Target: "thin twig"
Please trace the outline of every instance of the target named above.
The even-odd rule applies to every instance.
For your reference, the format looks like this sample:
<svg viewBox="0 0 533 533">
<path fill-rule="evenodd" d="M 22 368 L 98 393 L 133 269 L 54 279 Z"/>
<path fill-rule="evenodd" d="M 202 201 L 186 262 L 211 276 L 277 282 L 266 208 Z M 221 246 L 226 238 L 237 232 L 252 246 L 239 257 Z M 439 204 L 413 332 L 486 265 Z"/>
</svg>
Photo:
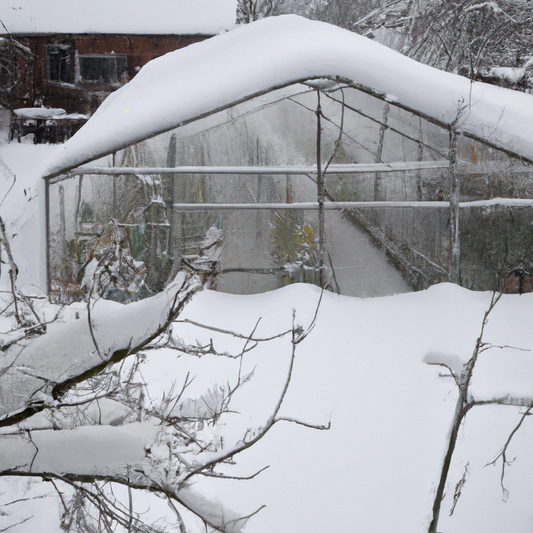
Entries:
<svg viewBox="0 0 533 533">
<path fill-rule="evenodd" d="M 504 484 L 505 470 L 506 466 L 511 464 L 511 462 L 507 460 L 507 454 L 508 448 L 513 438 L 517 432 L 520 428 L 527 416 L 529 416 L 533 407 L 533 400 L 529 405 L 527 409 L 522 415 L 519 421 L 509 436 L 503 447 L 494 459 L 484 466 L 495 465 L 498 459 L 501 458 L 502 462 L 500 482 L 502 490 L 502 497 L 505 502 L 508 496 L 508 489 L 505 488 Z"/>
<path fill-rule="evenodd" d="M 331 429 L 331 422 L 329 421 L 327 425 L 318 425 L 307 423 L 291 417 L 278 417 L 275 422 L 283 421 L 290 422 L 307 427 L 312 429 L 321 430 L 327 430 Z"/>
<path fill-rule="evenodd" d="M 208 471 L 204 471 L 200 473 L 202 475 L 206 477 L 210 477 L 222 479 L 245 480 L 251 480 L 270 467 L 269 464 L 258 471 L 251 475 L 247 476 L 231 476 L 219 473 Z"/>
<path fill-rule="evenodd" d="M 202 324 L 189 319 L 181 319 L 174 322 L 181 323 L 188 323 L 201 328 L 233 336 L 244 340 L 256 342 L 266 342 L 275 339 L 280 338 L 292 332 L 288 330 L 276 335 L 270 337 L 260 338 L 256 338 L 237 333 L 236 332 Z"/>
</svg>

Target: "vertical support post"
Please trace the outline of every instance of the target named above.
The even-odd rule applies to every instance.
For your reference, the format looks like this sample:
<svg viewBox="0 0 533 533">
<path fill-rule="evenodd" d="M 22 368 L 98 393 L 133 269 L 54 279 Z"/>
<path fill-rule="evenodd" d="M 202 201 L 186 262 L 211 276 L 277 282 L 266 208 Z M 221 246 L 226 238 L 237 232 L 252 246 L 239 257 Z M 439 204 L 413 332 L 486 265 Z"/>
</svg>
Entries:
<svg viewBox="0 0 533 533">
<path fill-rule="evenodd" d="M 63 264 L 62 273 L 63 279 L 67 279 L 67 274 L 66 261 L 67 257 L 66 238 L 66 221 L 64 189 L 63 185 L 59 183 L 58 191 L 59 189 L 59 197 L 60 219 L 60 250 L 62 255 L 61 260 L 62 266 Z"/>
<path fill-rule="evenodd" d="M 417 161 L 420 162 L 423 160 L 423 151 L 424 147 L 422 143 L 423 139 L 422 124 L 421 118 L 419 116 L 419 136 L 420 142 L 418 143 L 417 154 Z M 417 201 L 422 201 L 423 197 L 422 184 L 422 173 L 420 169 L 418 169 L 416 175 L 416 183 L 417 197 Z"/>
<path fill-rule="evenodd" d="M 322 171 L 321 160 L 321 115 L 320 90 L 317 88 L 317 94 L 318 100 L 316 112 L 317 120 L 317 138 L 316 142 L 317 160 L 317 189 L 319 238 L 318 255 L 319 283 L 321 288 L 324 288 L 325 284 L 324 273 L 324 256 L 325 234 L 325 213 L 324 208 L 325 196 L 324 175 Z"/>
<path fill-rule="evenodd" d="M 184 201 L 183 177 L 178 174 L 171 174 L 170 193 L 172 201 L 167 210 L 167 216 L 170 226 L 168 238 L 168 249 L 170 258 L 173 262 L 171 270 L 170 277 L 175 276 L 181 265 L 181 260 L 183 253 L 183 215 L 175 210 L 174 204 Z M 166 163 L 168 168 L 172 168 L 176 167 L 177 161 L 177 137 L 175 133 L 170 136 Z"/>
<path fill-rule="evenodd" d="M 114 221 L 118 221 L 119 216 L 118 209 L 117 186 L 117 180 L 118 176 L 113 174 L 112 179 L 113 179 L 112 183 L 113 189 L 112 195 L 113 194 L 112 214 Z M 112 166 L 115 167 L 116 165 L 116 152 L 113 152 L 112 157 Z"/>
<path fill-rule="evenodd" d="M 450 282 L 460 284 L 460 243 L 459 220 L 459 192 L 460 186 L 457 166 L 458 156 L 457 151 L 458 137 L 458 133 L 453 127 L 450 131 L 449 166 L 448 180 L 449 184 L 450 208 L 450 265 L 449 278 Z"/>
<path fill-rule="evenodd" d="M 83 179 L 84 175 L 80 174 L 78 178 L 77 195 L 77 199 L 75 217 L 75 231 L 80 233 L 81 229 L 81 220 L 80 222 L 81 211 L 82 193 Z"/>
<path fill-rule="evenodd" d="M 388 117 L 390 109 L 390 105 L 386 102 L 383 109 L 382 119 L 382 123 L 380 127 L 379 134 L 377 151 L 375 157 L 375 163 L 382 163 L 382 156 L 384 141 L 384 135 L 387 128 Z M 383 192 L 382 178 L 382 174 L 377 171 L 375 175 L 374 186 L 374 201 L 380 201 L 385 200 Z"/>
<path fill-rule="evenodd" d="M 176 178 L 176 174 L 171 174 L 169 188 L 171 203 L 167 209 L 167 218 L 169 221 L 169 237 L 168 248 L 170 256 L 173 257 L 174 249 L 173 241 L 175 232 L 174 223 L 174 209 L 173 205 L 176 201 L 175 192 L 176 186 L 175 182 Z M 170 138 L 167 154 L 167 159 L 166 163 L 168 168 L 173 168 L 176 166 L 177 156 L 177 138 L 175 133 L 173 133 Z"/>
<path fill-rule="evenodd" d="M 51 295 L 51 282 L 50 259 L 50 194 L 49 190 L 50 188 L 50 184 L 48 178 L 45 181 L 45 236 L 46 258 L 46 273 L 47 293 L 50 298 Z"/>
</svg>

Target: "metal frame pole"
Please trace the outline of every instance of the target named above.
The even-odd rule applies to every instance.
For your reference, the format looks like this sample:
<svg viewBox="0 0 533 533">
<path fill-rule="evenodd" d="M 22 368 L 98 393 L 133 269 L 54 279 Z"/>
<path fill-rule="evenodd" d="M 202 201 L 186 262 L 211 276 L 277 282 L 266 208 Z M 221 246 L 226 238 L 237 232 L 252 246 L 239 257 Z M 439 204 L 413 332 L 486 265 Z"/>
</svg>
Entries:
<svg viewBox="0 0 533 533">
<path fill-rule="evenodd" d="M 317 98 L 318 98 L 316 111 L 317 123 L 316 155 L 317 159 L 317 190 L 318 212 L 318 236 L 319 240 L 318 247 L 318 255 L 319 283 L 321 288 L 325 287 L 324 264 L 325 230 L 325 214 L 324 209 L 325 197 L 324 174 L 322 171 L 321 162 L 321 115 L 320 90 L 317 88 Z"/>
<path fill-rule="evenodd" d="M 458 142 L 458 132 L 453 129 L 450 132 L 449 169 L 449 173 L 448 177 L 449 181 L 450 211 L 450 265 L 449 278 L 450 282 L 460 284 L 460 242 L 459 219 L 459 190 L 460 186 L 457 166 L 458 160 L 457 148 Z"/>
</svg>

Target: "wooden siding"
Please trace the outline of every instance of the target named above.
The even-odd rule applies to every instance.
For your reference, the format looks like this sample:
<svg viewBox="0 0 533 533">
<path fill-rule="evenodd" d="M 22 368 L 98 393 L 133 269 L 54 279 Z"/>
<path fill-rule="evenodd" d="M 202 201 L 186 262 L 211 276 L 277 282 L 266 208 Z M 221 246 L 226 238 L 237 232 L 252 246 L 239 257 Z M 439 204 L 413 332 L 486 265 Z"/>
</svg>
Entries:
<svg viewBox="0 0 533 533">
<path fill-rule="evenodd" d="M 62 44 L 73 46 L 77 54 L 105 55 L 112 54 L 123 54 L 127 56 L 127 79 L 133 78 L 139 69 L 152 59 L 169 52 L 203 40 L 209 37 L 204 35 L 181 36 L 176 35 L 35 35 L 28 36 L 14 35 L 13 37 L 32 50 L 33 59 L 23 67 L 27 73 L 20 77 L 21 81 L 12 95 L 12 108 L 40 106 L 64 108 L 68 113 L 93 113 L 106 96 L 116 89 L 119 85 L 67 83 L 49 82 L 47 73 L 47 50 L 49 45 Z"/>
</svg>

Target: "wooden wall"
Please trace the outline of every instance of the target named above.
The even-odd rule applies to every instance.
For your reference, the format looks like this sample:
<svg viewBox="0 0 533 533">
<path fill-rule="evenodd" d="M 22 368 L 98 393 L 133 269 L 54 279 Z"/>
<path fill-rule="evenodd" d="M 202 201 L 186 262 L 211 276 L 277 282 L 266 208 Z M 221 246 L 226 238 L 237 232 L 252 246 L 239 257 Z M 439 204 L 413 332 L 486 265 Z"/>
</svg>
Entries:
<svg viewBox="0 0 533 533">
<path fill-rule="evenodd" d="M 12 95 L 12 108 L 42 106 L 63 108 L 69 113 L 93 113 L 106 96 L 116 89 L 117 85 L 103 85 L 49 82 L 47 74 L 47 46 L 57 44 L 69 44 L 74 47 L 77 54 L 126 54 L 128 63 L 127 78 L 132 79 L 138 70 L 150 60 L 169 52 L 203 40 L 209 37 L 204 35 L 182 36 L 174 35 L 42 35 L 20 36 L 14 35 L 16 39 L 32 51 L 32 57 L 22 68 L 26 71 L 20 77 L 20 81 Z"/>
</svg>

